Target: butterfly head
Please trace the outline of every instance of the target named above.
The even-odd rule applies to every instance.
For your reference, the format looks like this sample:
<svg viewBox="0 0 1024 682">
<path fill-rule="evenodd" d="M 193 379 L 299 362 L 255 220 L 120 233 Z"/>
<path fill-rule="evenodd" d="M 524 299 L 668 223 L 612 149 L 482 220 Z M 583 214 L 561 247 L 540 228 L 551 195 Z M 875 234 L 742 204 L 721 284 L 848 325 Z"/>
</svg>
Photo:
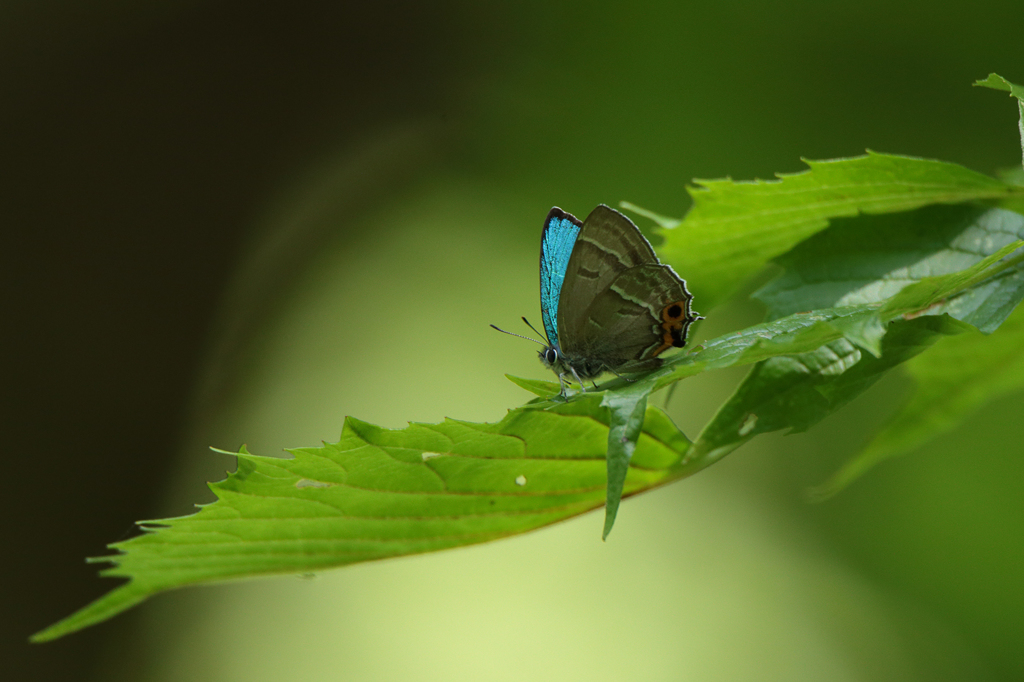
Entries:
<svg viewBox="0 0 1024 682">
<path fill-rule="evenodd" d="M 551 369 L 557 372 L 561 364 L 561 356 L 557 348 L 552 345 L 548 345 L 538 352 L 539 358 L 546 368 Z"/>
</svg>

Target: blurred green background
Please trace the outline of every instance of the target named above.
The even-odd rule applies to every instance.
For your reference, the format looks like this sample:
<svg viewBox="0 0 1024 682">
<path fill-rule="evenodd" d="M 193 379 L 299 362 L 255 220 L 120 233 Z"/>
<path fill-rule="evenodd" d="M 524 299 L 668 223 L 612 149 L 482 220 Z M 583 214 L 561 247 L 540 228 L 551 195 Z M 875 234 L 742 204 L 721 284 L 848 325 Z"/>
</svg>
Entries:
<svg viewBox="0 0 1024 682">
<path fill-rule="evenodd" d="M 532 344 L 496 334 L 487 324 L 516 328 L 520 314 L 537 320 L 537 250 L 542 219 L 552 204 L 583 216 L 596 204 L 628 200 L 671 216 L 684 213 L 691 177 L 761 178 L 802 169 L 799 159 L 858 155 L 864 148 L 951 160 L 987 173 L 1020 162 L 1015 106 L 999 94 L 969 86 L 992 71 L 1022 83 L 1020 2 L 520 3 L 20 2 L 0 7 L 0 55 L 5 393 L 4 583 L 0 659 L 17 680 L 660 679 L 685 680 L 1018 680 L 1024 678 L 1024 460 L 1019 395 L 1000 401 L 924 451 L 883 466 L 826 505 L 805 505 L 800 494 L 851 456 L 909 388 L 894 376 L 807 435 L 757 440 L 699 476 L 625 502 L 608 543 L 600 543 L 600 513 L 501 543 L 344 569 L 308 579 L 280 578 L 170 593 L 101 626 L 48 645 L 29 646 L 24 638 L 110 588 L 82 560 L 130 533 L 132 520 L 189 513 L 234 462 L 205 448 L 247 446 L 260 455 L 336 439 L 346 414 L 389 426 L 446 417 L 493 421 L 529 397 L 501 374 L 545 377 Z M 742 374 L 725 372 L 683 382 L 668 409 L 678 424 L 693 437 Z M 698 334 L 708 338 L 759 320 L 758 306 L 742 301 L 713 312 Z"/>
</svg>

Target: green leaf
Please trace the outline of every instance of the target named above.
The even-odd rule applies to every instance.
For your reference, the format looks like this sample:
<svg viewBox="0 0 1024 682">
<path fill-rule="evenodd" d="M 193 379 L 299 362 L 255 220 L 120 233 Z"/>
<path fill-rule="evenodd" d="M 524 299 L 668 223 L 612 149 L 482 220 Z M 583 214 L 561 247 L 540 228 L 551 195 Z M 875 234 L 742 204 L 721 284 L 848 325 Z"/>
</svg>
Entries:
<svg viewBox="0 0 1024 682">
<path fill-rule="evenodd" d="M 694 204 L 677 228 L 660 230 L 665 240 L 659 251 L 663 261 L 670 263 L 693 288 L 696 309 L 705 313 L 726 299 L 743 282 L 758 272 L 765 264 L 826 227 L 830 219 L 863 213 L 874 214 L 904 211 L 936 203 L 957 203 L 971 200 L 1007 197 L 1024 192 L 1024 188 L 1014 187 L 952 163 L 894 155 L 871 153 L 860 157 L 822 161 L 806 161 L 810 170 L 793 174 L 779 174 L 777 180 L 741 182 L 730 180 L 697 180 L 698 187 L 689 189 Z"/>
<path fill-rule="evenodd" d="M 768 334 L 741 354 L 745 358 L 783 343 L 796 347 L 825 343 L 789 356 L 767 359 L 756 366 L 695 442 L 686 460 L 715 461 L 759 433 L 784 429 L 803 431 L 863 392 L 886 372 L 929 347 L 942 334 L 955 334 L 969 327 L 951 315 L 997 325 L 1022 296 L 1020 268 L 1024 255 L 1001 261 L 1024 243 L 1012 240 L 1024 227 L 1022 217 L 1008 211 L 938 207 L 917 214 L 921 229 L 901 231 L 890 219 L 862 219 L 832 228 L 837 234 L 822 234 L 800 246 L 782 260 L 790 269 L 760 292 L 774 315 L 789 308 L 824 303 L 857 303 L 778 319 L 792 329 L 785 335 Z M 901 244 L 904 237 L 921 248 L 888 249 L 887 240 Z M 934 225 L 956 228 L 937 232 L 943 238 L 929 240 Z M 866 235 L 852 229 L 863 222 L 871 226 Z M 813 323 L 794 330 L 792 324 L 814 319 Z M 866 236 L 871 245 L 863 246 L 853 237 Z M 850 263 L 829 254 L 848 254 Z M 774 321 L 761 326 L 762 331 L 773 329 Z M 872 356 L 862 357 L 858 347 L 868 350 Z"/>
<path fill-rule="evenodd" d="M 757 363 L 775 357 L 808 353 L 842 338 L 856 342 L 859 333 L 876 321 L 883 331 L 891 320 L 907 315 L 903 309 L 887 311 L 879 304 L 863 304 L 794 314 L 788 317 L 763 323 L 704 343 L 703 347 L 668 359 L 662 367 L 638 380 L 639 384 L 650 383 L 657 390 L 675 381 L 710 370 Z M 919 292 L 914 310 L 927 308 L 937 302 L 926 295 L 935 292 L 934 287 Z M 609 388 L 623 385 L 620 380 L 604 385 Z M 938 279 L 955 278 L 961 273 L 954 273 Z M 953 321 L 954 324 L 966 329 L 965 324 Z M 851 329 L 858 333 L 850 334 Z"/>
<path fill-rule="evenodd" d="M 559 393 L 560 389 L 559 384 L 548 381 L 523 378 L 508 374 L 504 375 L 516 385 L 542 398 L 546 398 Z"/>
<path fill-rule="evenodd" d="M 438 424 L 413 424 L 402 430 L 385 429 L 349 418 L 338 443 L 290 451 L 293 459 L 262 457 L 239 451 L 237 471 L 211 487 L 218 499 L 191 516 L 140 523 L 145 534 L 110 546 L 120 554 L 96 560 L 115 564 L 102 575 L 130 578 L 129 582 L 33 637 L 34 642 L 50 640 L 104 620 L 158 592 L 187 585 L 282 573 L 306 573 L 353 563 L 474 544 L 532 530 L 597 508 L 606 501 L 606 456 L 612 431 L 629 465 L 619 492 L 628 496 L 687 474 L 680 462 L 690 443 L 656 407 L 641 408 L 647 393 L 634 390 L 635 406 L 597 394 L 580 394 L 569 402 L 539 402 L 510 412 L 497 424 L 476 424 L 451 420 Z M 626 448 L 621 437 L 635 440 L 635 446 Z"/>
<path fill-rule="evenodd" d="M 1012 83 L 995 73 L 991 73 L 986 79 L 976 81 L 974 85 L 1010 92 L 1011 96 L 1018 100 L 1019 122 L 1019 130 L 1021 139 L 1022 153 L 1022 165 L 1024 165 L 1024 87 Z"/>
<path fill-rule="evenodd" d="M 892 305 L 908 300 L 913 304 L 916 289 L 905 288 L 928 278 L 966 271 L 1024 237 L 1024 216 L 1004 209 L 962 205 L 958 206 L 933 206 L 898 215 L 867 216 L 836 221 L 831 227 L 800 244 L 776 261 L 786 271 L 752 295 L 767 305 L 769 320 L 784 317 L 803 310 L 881 302 L 906 290 Z M 992 332 L 1024 297 L 1024 273 L 1019 265 L 1001 277 L 937 305 L 928 314 L 948 314 L 988 332 Z M 945 286 L 955 286 L 950 279 Z M 865 343 L 873 336 L 867 333 Z"/>
<path fill-rule="evenodd" d="M 953 297 L 963 293 L 969 294 L 977 285 L 986 280 L 995 287 L 997 295 L 1009 287 L 1015 295 L 1020 286 L 1017 280 L 1024 255 L 1002 260 L 1024 246 L 1024 241 L 1017 240 L 966 269 L 940 276 L 926 277 L 906 287 L 886 302 L 881 311 L 881 315 L 890 319 L 899 315 L 922 314 L 937 314 L 939 305 L 953 305 Z M 1004 305 L 999 305 L 993 315 L 987 306 L 981 319 L 985 326 L 997 327 L 1020 298 L 1016 298 L 1003 314 Z M 972 308 L 967 311 L 954 307 L 951 316 L 955 313 L 968 317 L 976 311 Z M 1008 270 L 1011 276 L 992 279 Z M 1002 304 L 1004 296 L 996 295 L 997 300 Z"/>
<path fill-rule="evenodd" d="M 770 359 L 755 366 L 732 396 L 700 434 L 687 456 L 688 460 L 716 461 L 758 434 L 786 429 L 791 433 L 804 431 L 851 401 L 894 367 L 928 348 L 942 335 L 960 333 L 964 327 L 945 316 L 940 317 L 928 316 L 894 323 L 882 340 L 880 357 L 864 355 L 844 337 L 809 353 Z"/>
<path fill-rule="evenodd" d="M 630 462 L 635 451 L 637 440 L 643 426 L 650 386 L 649 384 L 633 386 L 621 391 L 605 393 L 601 406 L 610 409 L 610 426 L 608 436 L 607 459 L 607 480 L 605 521 L 601 538 L 605 540 L 613 527 L 624 488 Z"/>
<path fill-rule="evenodd" d="M 605 523 L 601 539 L 606 540 L 613 526 L 622 496 L 630 462 L 636 447 L 638 437 L 644 424 L 648 396 L 653 385 L 646 382 L 627 385 L 623 390 L 604 393 L 601 406 L 609 410 L 609 427 L 606 458 L 607 478 L 605 510 Z M 561 391 L 559 385 L 549 382 L 524 379 L 506 375 L 514 383 L 544 398 L 552 398 Z"/>
<path fill-rule="evenodd" d="M 989 336 L 973 331 L 951 338 L 944 339 L 929 352 L 913 359 L 905 365 L 906 370 L 916 383 L 916 389 L 906 406 L 872 439 L 862 452 L 813 493 L 819 499 L 835 494 L 877 463 L 913 450 L 957 426 L 986 403 L 998 397 L 1024 388 L 1024 309 L 1018 308 L 999 329 Z"/>
</svg>

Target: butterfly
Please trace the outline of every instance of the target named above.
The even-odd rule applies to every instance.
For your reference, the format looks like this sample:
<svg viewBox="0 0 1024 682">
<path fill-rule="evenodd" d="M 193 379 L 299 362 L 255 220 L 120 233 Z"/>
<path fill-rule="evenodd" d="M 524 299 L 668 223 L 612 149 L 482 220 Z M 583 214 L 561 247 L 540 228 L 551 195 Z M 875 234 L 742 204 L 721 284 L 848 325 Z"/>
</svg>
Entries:
<svg viewBox="0 0 1024 682">
<path fill-rule="evenodd" d="M 653 370 L 662 364 L 661 354 L 670 348 L 684 347 L 689 326 L 701 317 L 691 311 L 692 296 L 683 281 L 670 266 L 660 262 L 649 242 L 626 216 L 605 205 L 598 205 L 583 222 L 559 208 L 552 208 L 545 219 L 540 251 L 540 294 L 543 325 L 548 344 L 538 353 L 543 364 L 558 375 L 563 397 L 570 376 L 586 391 L 583 382 L 607 371 L 615 374 Z"/>
</svg>

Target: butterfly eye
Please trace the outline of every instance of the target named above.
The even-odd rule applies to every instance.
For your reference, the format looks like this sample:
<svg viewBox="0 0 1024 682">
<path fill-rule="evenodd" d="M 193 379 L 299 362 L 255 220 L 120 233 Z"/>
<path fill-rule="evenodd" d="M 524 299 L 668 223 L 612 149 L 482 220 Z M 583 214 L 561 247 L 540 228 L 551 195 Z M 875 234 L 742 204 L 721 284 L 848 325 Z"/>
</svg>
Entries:
<svg viewBox="0 0 1024 682">
<path fill-rule="evenodd" d="M 558 353 L 556 349 L 550 346 L 545 352 L 545 359 L 549 364 L 553 364 L 557 361 L 558 357 Z"/>
</svg>

